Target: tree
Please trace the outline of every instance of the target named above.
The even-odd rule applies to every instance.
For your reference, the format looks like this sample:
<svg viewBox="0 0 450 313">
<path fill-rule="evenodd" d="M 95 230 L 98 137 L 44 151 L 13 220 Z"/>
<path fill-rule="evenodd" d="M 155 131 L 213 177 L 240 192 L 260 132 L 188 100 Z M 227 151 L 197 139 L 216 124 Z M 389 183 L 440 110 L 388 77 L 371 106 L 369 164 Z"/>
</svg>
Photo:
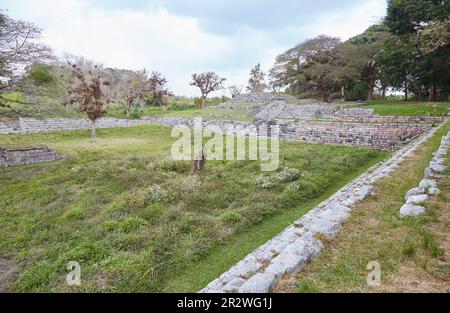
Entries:
<svg viewBox="0 0 450 313">
<path fill-rule="evenodd" d="M 166 86 L 168 82 L 166 78 L 159 72 L 153 71 L 148 81 L 149 91 L 152 97 L 151 104 L 158 106 L 164 105 L 167 101 L 167 97 L 171 96 L 172 93 Z"/>
<path fill-rule="evenodd" d="M 386 23 L 391 33 L 397 36 L 398 47 L 390 47 L 391 50 L 406 49 L 403 54 L 412 54 L 409 63 L 411 64 L 408 75 L 408 81 L 404 84 L 413 89 L 417 96 L 428 93 L 428 97 L 429 101 L 435 101 L 441 93 L 445 90 L 449 92 L 448 99 L 450 99 L 450 81 L 448 73 L 450 70 L 450 48 L 448 42 L 448 31 L 450 11 L 450 2 L 439 0 L 389 0 L 388 5 Z M 405 99 L 407 96 L 407 92 L 405 92 Z"/>
<path fill-rule="evenodd" d="M 123 87 L 122 94 L 127 116 L 128 117 L 136 104 L 136 100 L 143 101 L 145 96 L 149 91 L 149 83 L 147 79 L 147 75 L 145 70 L 140 70 L 142 71 L 133 72 L 129 74 L 127 78 L 126 83 Z"/>
<path fill-rule="evenodd" d="M 3 11 L 0 10 L 0 77 L 3 77 L 0 81 L 0 107 L 11 107 L 8 103 L 10 100 L 4 98 L 3 94 L 8 91 L 16 80 L 20 69 L 30 65 L 35 62 L 49 60 L 53 58 L 50 48 L 35 41 L 41 36 L 41 30 L 34 25 L 25 21 L 15 20 L 6 15 Z"/>
<path fill-rule="evenodd" d="M 267 87 L 266 83 L 265 82 L 265 76 L 266 76 L 265 72 L 261 70 L 261 67 L 259 62 L 250 72 L 250 77 L 248 83 L 247 91 L 252 92 L 263 92 Z"/>
<path fill-rule="evenodd" d="M 385 94 L 386 85 L 381 72 L 379 61 L 379 56 L 383 51 L 385 47 L 385 41 L 389 39 L 390 35 L 387 30 L 386 26 L 383 24 L 377 24 L 370 27 L 362 34 L 356 36 L 348 40 L 348 43 L 351 44 L 347 52 L 349 56 L 349 61 L 360 72 L 359 79 L 366 84 L 368 91 L 367 100 L 373 100 L 374 89 L 378 80 L 382 86 L 383 94 Z"/>
<path fill-rule="evenodd" d="M 106 97 L 102 87 L 109 86 L 111 82 L 103 80 L 101 68 L 99 65 L 94 65 L 93 68 L 85 68 L 78 64 L 68 62 L 71 69 L 72 79 L 67 87 L 67 100 L 65 104 L 73 104 L 78 106 L 78 111 L 85 113 L 91 122 L 91 134 L 92 138 L 96 138 L 96 120 L 106 114 L 106 104 L 110 102 L 109 98 Z"/>
<path fill-rule="evenodd" d="M 242 94 L 242 91 L 243 87 L 241 86 L 235 85 L 231 85 L 233 86 L 229 86 L 228 89 L 230 93 L 232 98 L 233 98 Z"/>
<path fill-rule="evenodd" d="M 276 58 L 276 62 L 270 73 L 272 83 L 274 87 L 288 87 L 289 91 L 297 95 L 307 97 L 319 95 L 323 101 L 329 101 L 331 93 L 335 88 L 341 89 L 346 73 L 343 66 L 345 58 L 342 58 L 341 44 L 340 39 L 322 35 L 312 39 L 308 40 L 300 44 L 280 55 Z"/>
<path fill-rule="evenodd" d="M 189 85 L 195 86 L 199 88 L 201 92 L 201 108 L 203 109 L 205 101 L 209 93 L 222 89 L 223 89 L 223 84 L 227 79 L 219 77 L 216 73 L 212 72 L 205 72 L 198 74 L 194 73 L 192 76 L 192 81 Z"/>
<path fill-rule="evenodd" d="M 386 24 L 392 34 L 400 36 L 410 35 L 416 33 L 428 25 L 431 21 L 443 20 L 448 19 L 450 12 L 450 1 L 434 0 L 389 0 L 388 2 L 387 15 L 385 19 Z"/>
</svg>

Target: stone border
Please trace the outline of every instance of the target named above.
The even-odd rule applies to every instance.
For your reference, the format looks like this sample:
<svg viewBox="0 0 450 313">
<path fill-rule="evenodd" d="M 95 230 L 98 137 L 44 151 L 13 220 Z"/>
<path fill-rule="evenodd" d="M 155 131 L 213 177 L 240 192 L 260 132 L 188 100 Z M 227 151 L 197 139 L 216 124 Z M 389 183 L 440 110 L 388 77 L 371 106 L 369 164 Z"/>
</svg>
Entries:
<svg viewBox="0 0 450 313">
<path fill-rule="evenodd" d="M 44 147 L 33 147 L 29 148 L 24 148 L 8 149 L 0 148 L 0 167 L 6 167 L 22 165 L 39 163 L 55 161 L 64 157 L 64 155 L 57 153 L 55 149 Z"/>
<path fill-rule="evenodd" d="M 288 273 L 297 272 L 312 258 L 320 254 L 323 249 L 323 245 L 317 235 L 322 234 L 332 238 L 336 236 L 343 221 L 347 220 L 353 207 L 356 203 L 372 193 L 374 188 L 373 184 L 380 179 L 389 175 L 422 144 L 444 125 L 444 123 L 431 130 L 425 135 L 394 153 L 389 159 L 374 166 L 342 188 L 329 198 L 300 218 L 275 237 L 251 253 L 200 291 L 202 293 L 223 293 L 227 292 L 250 293 L 265 293 L 270 291 L 276 284 L 278 280 Z"/>
<path fill-rule="evenodd" d="M 400 209 L 400 217 L 414 216 L 413 217 L 425 214 L 426 210 L 421 204 L 426 202 L 430 196 L 438 195 L 441 191 L 437 188 L 437 180 L 441 179 L 443 174 L 447 168 L 444 163 L 450 144 L 450 130 L 447 135 L 443 136 L 439 149 L 434 154 L 433 158 L 430 162 L 429 166 L 424 170 L 424 179 L 422 179 L 418 186 L 408 191 L 405 196 L 405 204 Z"/>
</svg>

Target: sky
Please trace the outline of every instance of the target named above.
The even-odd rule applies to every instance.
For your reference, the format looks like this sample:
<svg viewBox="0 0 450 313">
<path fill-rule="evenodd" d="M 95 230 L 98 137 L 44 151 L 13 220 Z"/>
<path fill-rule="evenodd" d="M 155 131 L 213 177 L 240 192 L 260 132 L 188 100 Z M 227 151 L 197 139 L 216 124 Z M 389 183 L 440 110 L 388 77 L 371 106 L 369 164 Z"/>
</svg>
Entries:
<svg viewBox="0 0 450 313">
<path fill-rule="evenodd" d="M 137 70 L 144 68 L 161 72 L 168 78 L 170 88 L 176 95 L 197 96 L 199 90 L 189 85 L 191 74 L 196 72 L 213 71 L 226 78 L 226 86 L 233 85 L 247 86 L 249 70 L 259 62 L 266 72 L 271 68 L 277 55 L 303 41 L 322 34 L 338 37 L 345 40 L 364 31 L 369 26 L 381 20 L 385 15 L 387 5 L 385 0 L 203 0 L 32 0 L 0 0 L 0 9 L 6 9 L 11 17 L 35 23 L 42 29 L 42 41 L 50 46 L 56 54 L 61 56 L 65 53 L 80 55 L 109 67 Z M 227 95 L 227 90 L 222 90 L 212 95 Z"/>
</svg>

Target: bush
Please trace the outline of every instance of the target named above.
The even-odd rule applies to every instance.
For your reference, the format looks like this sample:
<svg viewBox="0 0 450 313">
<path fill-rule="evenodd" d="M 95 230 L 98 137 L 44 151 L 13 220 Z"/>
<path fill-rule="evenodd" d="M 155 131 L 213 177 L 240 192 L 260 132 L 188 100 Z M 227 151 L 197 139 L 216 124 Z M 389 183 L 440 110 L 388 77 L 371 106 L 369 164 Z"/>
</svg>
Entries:
<svg viewBox="0 0 450 313">
<path fill-rule="evenodd" d="M 189 161 L 176 161 L 170 158 L 171 157 L 168 157 L 164 158 L 158 162 L 157 161 L 156 167 L 162 170 L 167 171 L 179 173 L 186 173 L 190 171 L 191 169 L 191 165 Z"/>
<path fill-rule="evenodd" d="M 353 80 L 350 84 L 346 91 L 345 98 L 346 101 L 350 101 L 367 100 L 368 93 L 368 89 L 367 87 L 362 81 L 358 80 Z"/>
<path fill-rule="evenodd" d="M 256 178 L 256 183 L 257 187 L 264 189 L 270 189 L 275 186 L 275 185 L 272 180 L 271 177 L 261 175 Z"/>
<path fill-rule="evenodd" d="M 133 119 L 140 119 L 142 114 L 140 109 L 136 108 L 135 107 L 131 113 L 130 113 L 129 117 Z"/>
<path fill-rule="evenodd" d="M 202 103 L 202 99 L 199 97 L 195 97 L 194 100 L 194 106 L 197 108 L 201 108 Z"/>
<path fill-rule="evenodd" d="M 152 185 L 149 187 L 147 189 L 146 203 L 148 203 L 159 202 L 167 199 L 168 197 L 168 192 L 160 186 L 155 184 L 156 185 Z"/>
<path fill-rule="evenodd" d="M 273 175 L 273 179 L 279 182 L 291 182 L 301 177 L 302 175 L 301 171 L 297 169 L 293 168 L 289 168 L 285 167 L 282 171 L 278 173 Z"/>
</svg>

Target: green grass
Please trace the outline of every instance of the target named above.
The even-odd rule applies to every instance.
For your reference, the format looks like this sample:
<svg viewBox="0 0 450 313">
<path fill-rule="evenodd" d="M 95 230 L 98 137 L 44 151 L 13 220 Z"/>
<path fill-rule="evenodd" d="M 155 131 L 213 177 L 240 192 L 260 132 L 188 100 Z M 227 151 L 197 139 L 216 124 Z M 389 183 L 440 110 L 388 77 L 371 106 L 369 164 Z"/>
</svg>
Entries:
<svg viewBox="0 0 450 313">
<path fill-rule="evenodd" d="M 422 117 L 431 116 L 446 116 L 450 107 L 450 102 L 438 102 L 434 103 L 418 102 L 391 101 L 379 100 L 375 100 L 364 103 L 363 107 L 368 108 L 373 108 L 376 114 L 384 116 L 418 116 Z"/>
<path fill-rule="evenodd" d="M 88 292 L 97 291 L 121 292 L 196 291 L 250 251 L 270 238 L 350 179 L 387 155 L 383 152 L 338 146 L 282 142 L 281 147 L 281 167 L 298 168 L 304 175 L 296 181 L 302 187 L 294 193 L 287 188 L 288 182 L 279 182 L 269 189 L 262 189 L 255 184 L 260 173 L 258 161 L 207 161 L 206 174 L 198 177 L 190 175 L 190 163 L 168 159 L 172 142 L 169 129 L 157 126 L 142 126 L 123 129 L 99 129 L 97 138 L 94 142 L 85 131 L 41 134 L 0 136 L 0 146 L 26 146 L 40 144 L 56 148 L 67 157 L 56 162 L 0 169 L 0 258 L 6 259 L 19 268 L 18 277 L 10 286 L 12 290 L 24 292 L 63 291 L 73 290 L 65 285 L 66 266 L 69 261 L 80 261 L 82 272 L 82 286 L 75 290 Z"/>
</svg>

